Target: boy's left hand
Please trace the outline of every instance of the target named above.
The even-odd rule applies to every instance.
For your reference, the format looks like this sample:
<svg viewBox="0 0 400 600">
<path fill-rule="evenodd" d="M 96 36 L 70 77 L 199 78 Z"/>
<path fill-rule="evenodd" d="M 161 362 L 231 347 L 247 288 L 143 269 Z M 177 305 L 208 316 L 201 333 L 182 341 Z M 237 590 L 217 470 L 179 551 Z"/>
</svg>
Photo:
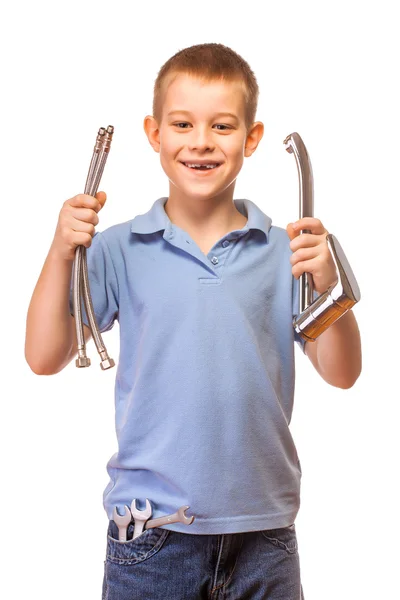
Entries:
<svg viewBox="0 0 400 600">
<path fill-rule="evenodd" d="M 324 227 L 320 220 L 312 217 L 305 217 L 293 223 L 288 224 L 286 230 L 291 241 L 289 246 L 293 252 L 290 260 L 293 267 L 291 271 L 297 280 L 304 272 L 311 273 L 313 279 L 315 291 L 319 294 L 323 293 L 333 284 L 337 281 L 336 269 L 326 241 L 326 237 L 329 232 Z M 308 229 L 312 232 L 300 234 L 300 230 Z"/>
</svg>

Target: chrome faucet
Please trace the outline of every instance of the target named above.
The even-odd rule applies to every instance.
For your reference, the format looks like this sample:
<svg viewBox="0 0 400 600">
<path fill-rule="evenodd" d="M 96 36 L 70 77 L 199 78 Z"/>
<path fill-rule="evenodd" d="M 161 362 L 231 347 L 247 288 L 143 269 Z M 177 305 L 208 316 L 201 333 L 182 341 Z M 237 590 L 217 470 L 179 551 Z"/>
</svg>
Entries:
<svg viewBox="0 0 400 600">
<path fill-rule="evenodd" d="M 299 285 L 299 315 L 294 319 L 293 324 L 295 331 L 304 339 L 312 342 L 342 316 L 360 300 L 360 290 L 353 272 L 341 246 L 334 234 L 327 234 L 326 240 L 336 268 L 337 282 L 331 286 L 322 294 L 313 301 L 314 294 L 312 276 L 308 273 L 301 274 Z M 295 156 L 299 180 L 299 209 L 300 219 L 306 217 L 313 217 L 314 206 L 313 189 L 313 176 L 311 164 L 307 150 L 299 134 L 295 132 L 286 137 L 284 142 L 286 150 Z M 302 230 L 301 233 L 309 233 L 309 230 Z"/>
</svg>

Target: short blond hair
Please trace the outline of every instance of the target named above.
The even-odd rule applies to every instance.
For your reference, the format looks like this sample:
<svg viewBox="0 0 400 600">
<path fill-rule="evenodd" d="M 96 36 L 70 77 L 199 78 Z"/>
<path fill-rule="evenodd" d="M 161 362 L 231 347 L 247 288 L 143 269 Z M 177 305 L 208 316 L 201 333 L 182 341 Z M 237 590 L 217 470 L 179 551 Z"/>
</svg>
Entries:
<svg viewBox="0 0 400 600">
<path fill-rule="evenodd" d="M 207 82 L 218 80 L 222 80 L 230 82 L 239 81 L 243 86 L 245 105 L 245 123 L 247 132 L 255 121 L 259 92 L 259 88 L 255 75 L 249 65 L 243 58 L 230 48 L 222 44 L 216 43 L 206 43 L 189 47 L 181 50 L 168 59 L 159 71 L 154 85 L 153 106 L 153 115 L 159 124 L 162 117 L 163 92 L 165 87 L 167 89 L 173 78 L 178 74 L 183 73 L 200 78 Z"/>
</svg>

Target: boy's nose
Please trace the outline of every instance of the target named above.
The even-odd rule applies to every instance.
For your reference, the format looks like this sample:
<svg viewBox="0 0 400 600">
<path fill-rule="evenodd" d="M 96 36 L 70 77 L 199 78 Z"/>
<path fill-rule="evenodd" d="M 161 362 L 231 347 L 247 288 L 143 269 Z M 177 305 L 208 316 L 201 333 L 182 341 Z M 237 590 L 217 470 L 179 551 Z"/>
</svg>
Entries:
<svg viewBox="0 0 400 600">
<path fill-rule="evenodd" d="M 215 146 L 212 139 L 212 134 L 208 130 L 202 129 L 198 129 L 197 131 L 193 131 L 189 144 L 190 150 L 201 150 L 210 149 Z"/>
</svg>

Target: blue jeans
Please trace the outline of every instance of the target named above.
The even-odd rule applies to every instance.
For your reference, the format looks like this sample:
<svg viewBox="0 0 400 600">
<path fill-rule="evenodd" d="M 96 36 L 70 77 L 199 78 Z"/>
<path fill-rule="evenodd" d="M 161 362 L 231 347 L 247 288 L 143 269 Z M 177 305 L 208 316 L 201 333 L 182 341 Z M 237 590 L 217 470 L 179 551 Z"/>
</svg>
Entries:
<svg viewBox="0 0 400 600">
<path fill-rule="evenodd" d="M 300 568 L 295 525 L 283 528 L 244 533 L 204 535 L 180 533 L 161 528 L 146 529 L 133 541 L 133 522 L 128 526 L 127 542 L 118 541 L 118 529 L 114 521 L 110 520 L 108 524 L 106 558 L 104 562 L 104 575 L 102 600 L 292 600 L 304 600 L 300 576 Z"/>
</svg>

